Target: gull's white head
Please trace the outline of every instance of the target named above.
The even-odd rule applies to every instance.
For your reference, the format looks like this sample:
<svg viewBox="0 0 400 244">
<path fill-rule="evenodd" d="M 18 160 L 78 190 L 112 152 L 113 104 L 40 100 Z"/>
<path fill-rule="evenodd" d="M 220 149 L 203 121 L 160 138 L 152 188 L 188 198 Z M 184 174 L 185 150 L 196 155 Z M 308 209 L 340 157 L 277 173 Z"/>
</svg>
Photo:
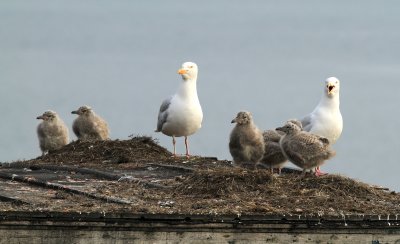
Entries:
<svg viewBox="0 0 400 244">
<path fill-rule="evenodd" d="M 197 78 L 198 68 L 196 64 L 192 62 L 185 62 L 184 64 L 183 62 L 181 69 L 178 70 L 178 74 L 182 75 L 182 78 L 185 80 L 190 80 L 195 79 Z"/>
<path fill-rule="evenodd" d="M 340 81 L 335 77 L 328 77 L 325 82 L 325 86 L 324 91 L 325 89 L 325 93 L 328 97 L 332 97 L 339 93 L 340 89 Z"/>
</svg>

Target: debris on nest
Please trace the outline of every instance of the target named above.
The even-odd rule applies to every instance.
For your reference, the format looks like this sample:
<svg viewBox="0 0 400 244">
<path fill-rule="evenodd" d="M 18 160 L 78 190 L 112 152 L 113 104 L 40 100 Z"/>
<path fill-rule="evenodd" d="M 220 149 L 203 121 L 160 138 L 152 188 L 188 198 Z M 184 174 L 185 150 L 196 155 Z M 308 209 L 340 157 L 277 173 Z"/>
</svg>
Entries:
<svg viewBox="0 0 400 244">
<path fill-rule="evenodd" d="M 36 161 L 45 162 L 53 162 L 86 163 L 90 162 L 111 163 L 145 162 L 153 162 L 164 158 L 171 157 L 172 154 L 167 150 L 159 145 L 155 140 L 150 137 L 142 136 L 144 137 L 135 137 L 129 140 L 115 140 L 93 141 L 74 141 L 69 144 L 42 157 L 37 158 Z"/>
<path fill-rule="evenodd" d="M 0 165 L 1 186 L 3 190 L 3 198 L 15 203 L 18 198 L 22 204 L 18 205 L 8 203 L 1 205 L 0 209 L 15 210 L 78 211 L 127 211 L 131 213 L 180 214 L 245 214 L 249 215 L 278 214 L 318 215 L 340 216 L 346 214 L 400 214 L 400 194 L 385 188 L 373 186 L 339 175 L 328 175 L 320 177 L 308 176 L 304 177 L 299 171 L 284 168 L 281 175 L 273 175 L 266 169 L 255 170 L 233 167 L 230 161 L 209 157 L 172 157 L 171 153 L 149 137 L 136 137 L 128 140 L 111 140 L 91 142 L 73 142 L 56 151 L 35 159 Z M 28 185 L 28 182 L 37 182 L 58 184 L 63 187 L 75 189 L 89 194 L 54 195 L 64 191 L 58 189 L 52 189 L 55 193 L 49 197 L 48 189 Z M 124 204 L 100 201 L 101 199 L 123 199 Z"/>
<path fill-rule="evenodd" d="M 259 189 L 271 182 L 275 178 L 267 171 L 255 171 L 238 168 L 218 168 L 220 169 L 197 170 L 177 187 L 177 190 L 183 194 L 196 195 L 204 195 L 212 197 L 216 197 L 237 192 L 244 192 Z"/>
<path fill-rule="evenodd" d="M 207 207 L 216 209 L 220 213 L 228 213 L 237 212 L 237 207 L 240 206 L 240 212 L 248 214 L 310 214 L 333 215 L 337 216 L 343 214 L 392 214 L 400 212 L 400 195 L 381 188 L 377 188 L 340 175 L 328 175 L 321 177 L 310 176 L 306 177 L 299 173 L 291 173 L 278 176 L 270 174 L 268 170 L 226 169 L 218 169 L 198 170 L 176 187 L 176 196 L 184 195 L 188 202 L 196 202 L 193 208 L 206 204 Z M 198 198 L 202 198 L 210 203 L 199 204 Z M 219 199 L 218 205 L 214 207 L 213 200 Z M 236 207 L 230 204 L 235 203 Z"/>
</svg>

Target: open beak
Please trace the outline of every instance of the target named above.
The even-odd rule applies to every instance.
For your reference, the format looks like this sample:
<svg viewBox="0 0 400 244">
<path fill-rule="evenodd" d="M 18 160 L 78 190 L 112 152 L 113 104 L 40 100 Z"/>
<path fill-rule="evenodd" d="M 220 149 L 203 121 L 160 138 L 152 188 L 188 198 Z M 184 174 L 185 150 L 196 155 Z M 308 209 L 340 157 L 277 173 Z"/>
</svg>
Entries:
<svg viewBox="0 0 400 244">
<path fill-rule="evenodd" d="M 328 94 L 331 94 L 333 90 L 335 87 L 334 85 L 329 85 L 327 86 L 328 90 Z"/>
<path fill-rule="evenodd" d="M 176 72 L 181 75 L 188 73 L 187 72 L 187 70 L 183 69 L 180 69 Z"/>
</svg>

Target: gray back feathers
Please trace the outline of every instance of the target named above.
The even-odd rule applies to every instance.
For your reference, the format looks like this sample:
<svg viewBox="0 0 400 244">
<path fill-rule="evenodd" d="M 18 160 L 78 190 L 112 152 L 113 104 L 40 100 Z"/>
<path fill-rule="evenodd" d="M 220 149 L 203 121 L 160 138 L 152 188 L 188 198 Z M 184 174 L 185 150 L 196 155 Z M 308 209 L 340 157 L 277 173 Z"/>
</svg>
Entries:
<svg viewBox="0 0 400 244">
<path fill-rule="evenodd" d="M 165 122 L 167 121 L 168 115 L 167 109 L 169 108 L 171 101 L 172 97 L 169 98 L 163 101 L 163 103 L 161 104 L 158 116 L 157 128 L 155 132 L 161 132 L 162 130 L 162 128 Z"/>
</svg>

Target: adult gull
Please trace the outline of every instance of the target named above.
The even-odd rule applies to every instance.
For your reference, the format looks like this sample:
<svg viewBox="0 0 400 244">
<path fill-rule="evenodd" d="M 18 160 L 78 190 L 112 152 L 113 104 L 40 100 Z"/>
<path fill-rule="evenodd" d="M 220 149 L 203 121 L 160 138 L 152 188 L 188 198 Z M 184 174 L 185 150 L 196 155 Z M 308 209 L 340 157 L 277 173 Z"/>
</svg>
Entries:
<svg viewBox="0 0 400 244">
<path fill-rule="evenodd" d="M 176 156 L 176 141 L 175 137 L 185 137 L 186 157 L 190 158 L 188 137 L 198 131 L 201 127 L 203 116 L 202 109 L 198 98 L 196 85 L 198 73 L 198 66 L 192 62 L 186 62 L 182 64 L 182 68 L 177 71 L 182 77 L 182 82 L 178 88 L 177 92 L 174 95 L 167 99 L 161 104 L 158 116 L 157 128 L 154 132 L 161 132 L 166 135 L 172 137 L 173 147 L 173 155 Z"/>
<path fill-rule="evenodd" d="M 343 126 L 343 119 L 339 108 L 340 104 L 339 96 L 340 90 L 340 81 L 335 77 L 326 78 L 323 94 L 321 99 L 319 103 L 313 111 L 301 120 L 303 126 L 303 130 L 311 133 L 328 139 L 331 145 L 335 143 L 339 138 L 342 132 Z M 323 174 L 317 166 L 316 170 L 316 174 Z"/>
</svg>

